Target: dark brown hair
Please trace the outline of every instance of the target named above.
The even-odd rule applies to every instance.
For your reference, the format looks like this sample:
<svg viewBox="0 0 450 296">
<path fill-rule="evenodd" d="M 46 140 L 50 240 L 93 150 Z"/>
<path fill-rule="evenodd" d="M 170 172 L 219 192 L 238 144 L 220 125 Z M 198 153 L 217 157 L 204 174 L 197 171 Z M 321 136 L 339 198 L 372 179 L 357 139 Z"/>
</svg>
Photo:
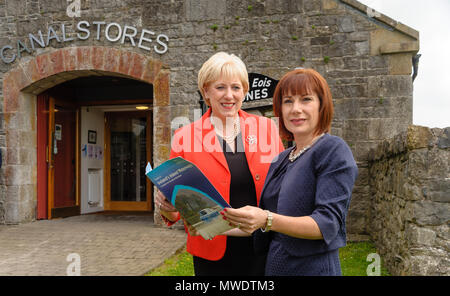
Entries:
<svg viewBox="0 0 450 296">
<path fill-rule="evenodd" d="M 312 69 L 296 69 L 285 74 L 278 83 L 273 96 L 273 107 L 275 116 L 280 118 L 280 134 L 282 138 L 290 141 L 294 139 L 293 134 L 286 129 L 282 117 L 281 106 L 283 97 L 289 94 L 294 95 L 301 95 L 303 96 L 315 92 L 320 100 L 319 115 L 319 121 L 315 133 L 316 135 L 330 131 L 333 114 L 333 107 L 331 91 L 325 79 L 316 71 Z"/>
</svg>

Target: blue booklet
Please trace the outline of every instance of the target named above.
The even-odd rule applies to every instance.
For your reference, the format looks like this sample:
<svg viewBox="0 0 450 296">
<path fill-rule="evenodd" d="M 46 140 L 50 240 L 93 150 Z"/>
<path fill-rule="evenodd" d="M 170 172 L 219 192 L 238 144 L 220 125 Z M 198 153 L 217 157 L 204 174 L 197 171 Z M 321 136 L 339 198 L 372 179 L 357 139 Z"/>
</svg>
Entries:
<svg viewBox="0 0 450 296">
<path fill-rule="evenodd" d="M 147 165 L 146 175 L 180 213 L 181 217 L 189 224 L 193 226 L 200 235 L 205 239 L 212 239 L 213 237 L 233 228 L 228 222 L 223 219 L 220 213 L 223 209 L 230 206 L 223 198 L 197 166 L 181 157 L 176 157 L 165 162 L 153 170 L 149 162 Z"/>
</svg>

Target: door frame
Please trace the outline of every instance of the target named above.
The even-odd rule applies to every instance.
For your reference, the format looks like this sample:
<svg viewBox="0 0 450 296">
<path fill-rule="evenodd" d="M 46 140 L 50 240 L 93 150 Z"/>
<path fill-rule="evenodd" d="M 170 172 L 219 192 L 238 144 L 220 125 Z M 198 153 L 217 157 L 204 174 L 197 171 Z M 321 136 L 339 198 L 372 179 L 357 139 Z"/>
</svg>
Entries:
<svg viewBox="0 0 450 296">
<path fill-rule="evenodd" d="M 111 144 L 111 140 L 110 133 L 111 135 L 110 122 L 112 117 L 121 117 L 119 116 L 130 117 L 145 114 L 147 123 L 146 130 L 146 158 L 152 165 L 152 150 L 153 144 L 152 140 L 153 136 L 153 129 L 152 110 L 147 110 L 143 111 L 127 111 L 105 112 L 105 122 L 104 133 L 105 137 L 104 141 L 105 145 L 104 150 L 104 181 L 104 209 L 111 211 L 153 211 L 153 185 L 147 177 L 146 180 L 146 201 L 143 202 L 111 201 L 111 152 L 110 148 Z"/>
<path fill-rule="evenodd" d="M 80 163 L 79 138 L 79 125 L 80 115 L 79 108 L 66 100 L 60 99 L 56 99 L 59 95 L 45 93 L 38 96 L 37 102 L 37 120 L 38 129 L 37 134 L 38 178 L 38 204 L 37 219 L 50 219 L 60 217 L 66 217 L 80 214 L 80 174 L 79 167 Z M 70 107 L 76 109 L 75 154 L 75 177 L 76 179 L 75 194 L 76 201 L 74 206 L 56 208 L 54 205 L 54 161 L 53 146 L 55 127 L 55 103 L 60 106 Z"/>
</svg>

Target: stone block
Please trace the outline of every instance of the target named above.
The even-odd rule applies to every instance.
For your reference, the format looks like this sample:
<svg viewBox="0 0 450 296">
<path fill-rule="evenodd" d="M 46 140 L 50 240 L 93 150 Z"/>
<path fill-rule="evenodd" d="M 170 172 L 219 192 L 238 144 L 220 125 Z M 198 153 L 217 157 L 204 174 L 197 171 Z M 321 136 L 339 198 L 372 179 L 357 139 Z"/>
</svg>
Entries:
<svg viewBox="0 0 450 296">
<path fill-rule="evenodd" d="M 92 50 L 92 62 L 94 69 L 104 69 L 104 63 L 105 51 L 106 51 L 104 47 L 94 47 Z"/>
<path fill-rule="evenodd" d="M 20 164 L 20 162 L 19 149 L 11 148 L 7 148 L 6 151 L 5 159 L 7 164 L 12 165 L 16 164 Z"/>
<path fill-rule="evenodd" d="M 315 15 L 316 15 L 319 10 L 320 12 L 321 7 L 321 3 L 322 4 L 320 0 L 303 0 L 303 9 L 307 14 L 309 13 Z M 279 3 L 278 1 L 275 3 Z M 297 1 L 295 2 L 299 2 L 301 1 Z M 292 1 L 294 0 L 289 0 Z M 283 2 L 282 0 L 281 2 Z M 288 12 L 287 10 L 286 12 Z"/>
<path fill-rule="evenodd" d="M 310 43 L 312 46 L 317 45 L 326 45 L 330 44 L 330 37 L 328 36 L 322 36 L 318 37 L 314 37 L 310 39 Z"/>
<path fill-rule="evenodd" d="M 105 53 L 105 62 L 104 67 L 105 71 L 113 72 L 117 72 L 118 71 L 120 56 L 120 51 L 116 49 L 112 48 L 108 49 L 107 49 Z"/>
<path fill-rule="evenodd" d="M 362 41 L 358 42 L 354 42 L 355 52 L 356 55 L 359 56 L 364 56 L 369 54 L 369 50 L 370 50 L 369 46 L 369 42 L 367 41 Z"/>
<path fill-rule="evenodd" d="M 338 8 L 338 5 L 336 1 L 332 0 L 322 0 L 322 8 L 325 10 L 333 10 Z"/>
<path fill-rule="evenodd" d="M 411 75 L 412 73 L 412 58 L 413 54 L 411 53 L 395 53 L 397 54 L 393 54 L 389 55 L 388 59 L 389 63 L 389 74 L 392 75 Z"/>
<path fill-rule="evenodd" d="M 375 56 L 381 54 L 382 49 L 384 53 L 398 53 L 408 51 L 410 51 L 412 47 L 406 47 L 397 44 L 415 44 L 417 39 L 394 30 L 392 31 L 387 30 L 378 27 L 377 29 L 370 32 L 370 55 Z M 390 43 L 392 45 L 386 45 Z"/>
<path fill-rule="evenodd" d="M 418 255 L 416 256 L 411 256 L 410 260 L 411 270 L 411 275 L 420 276 L 440 275 L 436 274 L 438 269 L 439 264 L 441 260 L 440 259 L 433 256 L 423 255 Z"/>
<path fill-rule="evenodd" d="M 352 120 L 347 120 L 345 121 L 344 130 L 344 139 L 346 140 L 353 141 L 359 141 L 368 140 L 369 138 L 369 128 L 370 120 L 368 119 L 350 119 Z"/>
<path fill-rule="evenodd" d="M 65 71 L 72 71 L 77 69 L 77 48 L 73 47 L 74 48 L 67 48 L 63 49 L 63 54 L 62 52 L 63 58 Z"/>
<path fill-rule="evenodd" d="M 130 70 L 134 55 L 132 52 L 126 51 L 122 51 L 120 52 L 119 61 L 119 66 L 118 71 L 123 74 L 128 75 L 128 74 Z"/>
<path fill-rule="evenodd" d="M 427 156 L 428 166 L 428 178 L 433 179 L 441 179 L 443 182 L 447 175 L 447 180 L 448 178 L 450 169 L 450 151 L 446 150 L 438 149 L 430 149 Z"/>
<path fill-rule="evenodd" d="M 158 149 L 155 149 L 154 152 L 154 159 L 153 157 L 154 165 L 155 167 L 159 165 L 168 159 L 170 154 L 170 145 L 158 145 Z"/>
<path fill-rule="evenodd" d="M 368 134 L 368 140 L 380 140 L 393 138 L 398 132 L 401 128 L 400 124 L 398 119 L 388 118 L 381 118 L 377 119 L 372 119 L 369 121 Z M 389 146 L 388 144 L 388 150 L 391 150 Z"/>
<path fill-rule="evenodd" d="M 407 146 L 409 150 L 424 148 L 428 147 L 430 143 L 432 140 L 433 136 L 430 129 L 426 127 L 413 125 L 408 126 L 407 137 Z"/>
<path fill-rule="evenodd" d="M 132 77 L 139 79 L 142 77 L 144 71 L 144 67 L 146 64 L 147 63 L 147 59 L 143 56 L 135 53 L 133 56 L 132 63 L 130 67 L 129 74 Z"/>
<path fill-rule="evenodd" d="M 392 97 L 397 96 L 402 97 L 412 95 L 412 81 L 410 75 L 387 75 L 385 76 L 379 76 L 369 77 L 368 82 L 368 96 L 380 98 L 381 97 Z"/>
<path fill-rule="evenodd" d="M 20 66 L 11 70 L 5 75 L 4 80 L 4 84 L 7 85 L 11 83 L 15 84 L 15 87 L 19 90 L 21 90 L 32 82 L 31 80 L 26 74 L 25 70 L 21 67 Z"/>
<path fill-rule="evenodd" d="M 368 58 L 368 62 L 367 66 L 372 69 L 375 68 L 384 68 L 388 67 L 388 57 L 390 56 L 380 55 L 378 56 L 371 56 Z"/>
<path fill-rule="evenodd" d="M 19 205 L 17 202 L 11 201 L 6 201 L 4 207 L 4 220 L 5 224 L 17 224 L 21 222 L 19 214 Z"/>
<path fill-rule="evenodd" d="M 355 41 L 359 42 L 369 40 L 369 33 L 366 31 L 355 31 L 357 32 L 352 32 L 348 34 L 346 34 L 347 38 L 347 40 L 351 41 Z M 335 39 L 334 37 L 333 40 Z"/>
<path fill-rule="evenodd" d="M 14 81 L 10 80 L 4 82 L 3 91 L 3 112 L 7 113 L 16 112 L 19 110 L 19 101 L 18 97 L 20 92 L 17 86 Z"/>
<path fill-rule="evenodd" d="M 449 148 L 450 146 L 450 127 L 446 127 L 443 132 L 443 134 L 439 137 L 438 142 L 438 148 L 443 149 Z"/>
<path fill-rule="evenodd" d="M 416 150 L 412 151 L 407 154 L 407 162 L 408 160 L 407 168 L 408 168 L 405 172 L 408 179 L 410 183 L 421 183 L 427 179 L 429 174 L 428 153 L 424 148 L 420 150 Z"/>
<path fill-rule="evenodd" d="M 166 144 L 170 144 L 171 138 L 171 130 L 170 125 L 162 126 L 157 128 L 155 131 L 155 137 L 154 135 L 155 140 L 157 143 Z"/>
<path fill-rule="evenodd" d="M 48 54 L 41 54 L 43 55 L 38 55 L 36 58 L 36 62 L 39 74 L 41 79 L 45 78 L 53 74 L 54 73 L 53 69 L 53 65 L 50 61 L 50 55 Z"/>
<path fill-rule="evenodd" d="M 345 57 L 343 58 L 344 64 L 344 69 L 350 69 L 357 70 L 361 69 L 362 63 L 360 58 L 354 57 Z"/>
<path fill-rule="evenodd" d="M 334 106 L 335 112 L 335 119 L 343 120 L 348 119 L 360 118 L 359 113 L 361 108 L 360 107 L 360 100 L 355 99 L 351 98 L 343 98 L 343 93 L 342 95 L 341 90 L 338 86 L 332 90 L 336 95 L 333 94 L 335 98 Z M 340 94 L 339 99 L 336 98 L 337 94 Z"/>
<path fill-rule="evenodd" d="M 414 203 L 413 208 L 414 219 L 419 226 L 427 226 L 425 225 L 434 226 L 441 225 L 450 221 L 450 204 L 444 203 L 440 203 L 428 201 L 419 201 Z"/>
<path fill-rule="evenodd" d="M 169 94 L 169 72 L 165 70 L 161 70 L 155 80 L 154 85 L 154 105 L 157 106 L 168 106 L 170 101 Z"/>
<path fill-rule="evenodd" d="M 187 0 L 185 6 L 186 19 L 189 21 L 202 21 L 206 20 L 219 19 L 224 17 L 226 12 L 226 7 L 227 1 L 223 0 L 212 1 L 206 0 Z"/>
<path fill-rule="evenodd" d="M 65 69 L 64 65 L 63 52 L 60 50 L 58 50 L 51 53 L 50 53 L 49 57 L 49 61 L 52 63 L 53 67 L 53 74 L 59 73 L 64 71 Z"/>
<path fill-rule="evenodd" d="M 162 65 L 162 63 L 158 61 L 151 59 L 144 65 L 143 73 L 141 79 L 149 83 L 153 84 L 156 77 L 161 69 Z"/>
<path fill-rule="evenodd" d="M 385 43 L 380 46 L 379 50 L 381 54 L 388 54 L 405 53 L 409 53 L 411 56 L 418 52 L 419 48 L 419 44 L 416 40 L 411 42 L 401 42 Z"/>
<path fill-rule="evenodd" d="M 88 70 L 93 69 L 92 58 L 92 47 L 78 47 L 77 50 L 77 69 L 82 70 Z"/>
<path fill-rule="evenodd" d="M 153 110 L 154 122 L 156 122 L 161 125 L 166 126 L 170 126 L 170 108 L 168 107 L 154 107 Z"/>
<path fill-rule="evenodd" d="M 433 230 L 423 227 L 419 227 L 413 224 L 408 224 L 405 230 L 406 236 L 408 240 L 409 243 L 413 245 L 419 245 L 432 246 L 435 244 L 436 234 Z"/>
<path fill-rule="evenodd" d="M 20 65 L 28 79 L 29 82 L 28 85 L 40 79 L 40 75 L 38 69 L 35 58 L 25 62 L 21 62 L 21 64 Z"/>
<path fill-rule="evenodd" d="M 347 56 L 356 55 L 356 48 L 354 43 L 352 42 L 345 42 L 341 43 L 336 43 L 332 45 L 326 47 L 322 47 L 323 55 L 323 56 L 336 57 L 340 57 Z M 355 74 L 353 73 L 352 77 Z"/>
</svg>

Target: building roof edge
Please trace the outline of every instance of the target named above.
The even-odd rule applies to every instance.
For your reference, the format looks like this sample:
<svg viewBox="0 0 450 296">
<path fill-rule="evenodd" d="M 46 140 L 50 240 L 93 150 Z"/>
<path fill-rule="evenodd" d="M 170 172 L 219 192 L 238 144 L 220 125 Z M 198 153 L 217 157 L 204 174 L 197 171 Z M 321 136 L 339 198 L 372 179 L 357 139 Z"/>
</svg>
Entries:
<svg viewBox="0 0 450 296">
<path fill-rule="evenodd" d="M 356 0 L 339 0 L 340 2 L 350 6 L 358 10 L 367 15 L 367 17 L 375 19 L 387 25 L 392 28 L 401 32 L 419 41 L 419 32 L 416 30 L 387 16 L 363 4 Z"/>
</svg>

